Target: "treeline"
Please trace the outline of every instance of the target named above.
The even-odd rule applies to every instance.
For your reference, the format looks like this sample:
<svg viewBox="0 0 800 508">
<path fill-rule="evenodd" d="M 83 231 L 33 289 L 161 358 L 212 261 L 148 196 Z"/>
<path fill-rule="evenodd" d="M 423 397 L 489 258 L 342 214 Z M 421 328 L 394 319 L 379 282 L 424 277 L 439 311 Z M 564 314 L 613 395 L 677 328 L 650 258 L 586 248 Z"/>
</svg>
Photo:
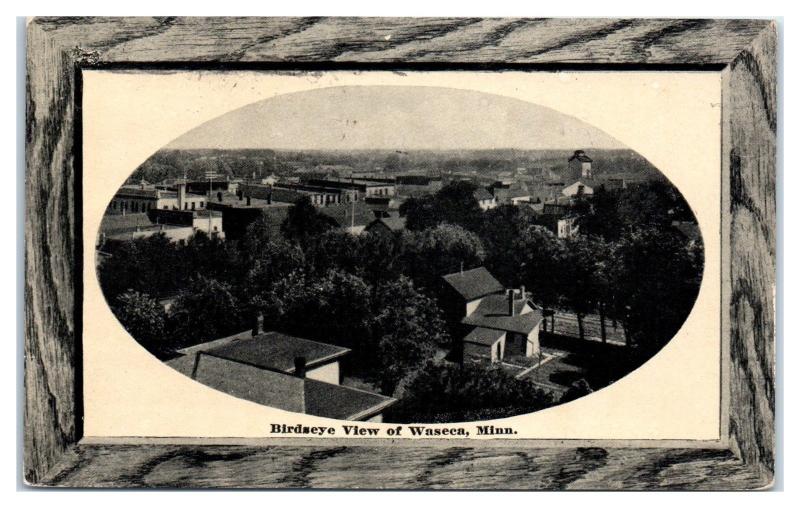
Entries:
<svg viewBox="0 0 800 508">
<path fill-rule="evenodd" d="M 581 337 L 583 333 L 583 317 L 596 312 L 601 318 L 601 333 L 605 334 L 605 321 L 611 319 L 622 324 L 629 345 L 638 348 L 643 357 L 649 357 L 661 348 L 678 330 L 691 310 L 699 290 L 704 262 L 702 240 L 693 241 L 671 225 L 673 221 L 695 221 L 693 213 L 679 192 L 671 185 L 658 181 L 632 188 L 606 192 L 601 190 L 590 198 L 575 203 L 568 215 L 576 218 L 581 234 L 565 239 L 559 238 L 541 223 L 541 218 L 528 207 L 501 206 L 482 213 L 472 197 L 475 187 L 470 182 L 455 182 L 433 195 L 406 201 L 401 207 L 408 229 L 424 231 L 443 223 L 455 224 L 478 237 L 484 254 L 484 265 L 507 287 L 525 285 L 545 311 L 559 309 L 576 314 Z"/>
<path fill-rule="evenodd" d="M 565 169 L 572 150 L 524 150 L 510 149 L 488 150 L 445 150 L 441 151 L 421 150 L 404 151 L 384 150 L 340 151 L 277 151 L 266 149 L 244 149 L 232 150 L 198 149 L 187 150 L 165 149 L 157 152 L 145 161 L 128 179 L 128 183 L 138 183 L 143 179 L 152 183 L 171 178 L 180 178 L 185 174 L 190 178 L 202 178 L 207 170 L 218 174 L 236 178 L 265 177 L 272 173 L 290 176 L 296 168 L 312 169 L 318 166 L 344 166 L 359 171 L 373 171 L 381 168 L 390 174 L 412 171 L 443 173 L 474 170 L 481 174 L 489 174 L 505 171 L 513 171 L 521 167 L 530 168 L 549 168 L 557 171 Z M 647 160 L 630 150 L 596 150 L 591 153 L 597 158 L 594 164 L 595 174 L 619 174 L 619 168 L 625 168 L 625 173 L 647 178 L 661 178 L 660 174 Z"/>
<path fill-rule="evenodd" d="M 433 292 L 440 274 L 466 267 L 480 266 L 484 257 L 479 239 L 459 226 L 443 224 L 425 231 L 410 231 L 393 236 L 370 234 L 354 236 L 335 227 L 326 216 L 322 215 L 305 199 L 291 209 L 279 237 L 271 236 L 267 221 L 255 221 L 240 242 L 225 242 L 199 232 L 186 242 L 171 243 L 162 235 L 121 243 L 98 268 L 102 289 L 116 316 L 130 333 L 149 350 L 161 358 L 169 358 L 176 349 L 237 333 L 250 327 L 255 314 L 264 315 L 264 327 L 353 349 L 345 368 L 348 373 L 371 382 L 390 395 L 399 382 L 428 361 L 443 358 L 452 344 Z M 177 294 L 168 313 L 157 300 Z"/>
<path fill-rule="evenodd" d="M 601 196 L 575 207 L 584 234 L 561 240 L 540 224 L 535 214 L 526 207 L 503 206 L 482 213 L 472 196 L 474 186 L 455 182 L 431 197 L 408 200 L 401 210 L 407 220 L 407 229 L 392 235 L 370 233 L 356 236 L 345 233 L 304 199 L 291 208 L 278 236 L 273 235 L 266 220 L 255 221 L 240 241 L 221 241 L 199 232 L 186 242 L 171 243 L 162 234 L 121 244 L 97 268 L 102 289 L 115 315 L 135 339 L 160 358 L 169 358 L 178 349 L 249 329 L 256 314 L 263 314 L 266 328 L 351 348 L 353 353 L 343 367 L 347 376 L 357 377 L 401 399 L 389 416 L 397 421 L 453 421 L 469 417 L 498 417 L 529 412 L 555 403 L 552 397 L 525 381 L 513 379 L 501 371 L 479 367 L 457 368 L 442 360 L 452 343 L 436 297 L 441 275 L 484 265 L 508 287 L 524 284 L 543 308 L 573 311 L 580 317 L 594 312 L 623 324 L 631 345 L 645 357 L 653 354 L 676 332 L 690 311 L 698 290 L 703 266 L 702 244 L 690 242 L 669 226 L 671 218 L 692 214 L 679 195 L 658 184 Z M 168 313 L 158 301 L 170 296 L 176 297 Z M 661 203 L 654 207 L 631 205 L 637 201 Z M 436 393 L 437 405 L 426 403 Z"/>
</svg>

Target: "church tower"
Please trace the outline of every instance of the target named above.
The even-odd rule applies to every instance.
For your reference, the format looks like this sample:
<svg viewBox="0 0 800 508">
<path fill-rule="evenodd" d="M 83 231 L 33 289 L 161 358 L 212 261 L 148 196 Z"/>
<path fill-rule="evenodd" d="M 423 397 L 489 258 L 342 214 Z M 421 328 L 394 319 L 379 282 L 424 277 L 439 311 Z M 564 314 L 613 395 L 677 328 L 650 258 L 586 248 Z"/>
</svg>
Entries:
<svg viewBox="0 0 800 508">
<path fill-rule="evenodd" d="M 576 150 L 572 156 L 568 160 L 568 165 L 571 177 L 577 179 L 593 179 L 592 159 L 586 155 L 583 150 Z"/>
</svg>

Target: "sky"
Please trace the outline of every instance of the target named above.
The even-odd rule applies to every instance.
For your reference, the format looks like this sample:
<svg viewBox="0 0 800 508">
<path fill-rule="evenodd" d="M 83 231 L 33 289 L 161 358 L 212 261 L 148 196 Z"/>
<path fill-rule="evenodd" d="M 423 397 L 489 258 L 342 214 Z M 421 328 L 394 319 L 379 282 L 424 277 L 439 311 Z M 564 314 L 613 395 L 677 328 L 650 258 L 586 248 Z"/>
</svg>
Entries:
<svg viewBox="0 0 800 508">
<path fill-rule="evenodd" d="M 624 148 L 621 144 L 601 131 L 581 121 L 553 110 L 524 101 L 481 92 L 449 88 L 406 86 L 343 86 L 286 94 L 251 104 L 223 115 L 188 132 L 171 143 L 167 148 L 219 148 L 223 149 L 264 148 L 283 150 L 354 150 L 369 149 L 424 150 L 491 149 L 508 148 L 527 149 Z"/>
</svg>

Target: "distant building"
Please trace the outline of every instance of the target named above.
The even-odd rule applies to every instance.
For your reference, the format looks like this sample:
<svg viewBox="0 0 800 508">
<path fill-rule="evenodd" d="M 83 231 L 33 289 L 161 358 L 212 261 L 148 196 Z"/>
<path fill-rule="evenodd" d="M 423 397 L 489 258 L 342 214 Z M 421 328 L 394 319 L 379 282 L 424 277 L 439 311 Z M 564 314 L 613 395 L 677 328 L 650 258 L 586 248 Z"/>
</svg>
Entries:
<svg viewBox="0 0 800 508">
<path fill-rule="evenodd" d="M 208 209 L 222 213 L 222 228 L 228 240 L 237 240 L 243 237 L 246 232 L 248 226 L 261 217 L 277 222 L 279 231 L 279 224 L 285 219 L 291 204 L 283 202 L 274 202 L 270 199 L 261 199 L 242 195 L 241 190 L 238 195 L 225 194 L 221 195 L 221 200 L 218 198 L 208 203 Z"/>
<path fill-rule="evenodd" d="M 364 229 L 365 233 L 385 234 L 390 235 L 398 231 L 402 231 L 405 227 L 406 221 L 405 217 L 382 217 L 374 220 L 367 225 Z"/>
<path fill-rule="evenodd" d="M 324 188 L 340 189 L 354 191 L 358 193 L 358 198 L 361 199 L 368 197 L 394 196 L 396 191 L 395 181 L 391 179 L 368 178 L 362 179 L 337 179 L 330 178 L 326 179 L 310 179 L 303 182 L 307 185 Z"/>
<path fill-rule="evenodd" d="M 413 175 L 398 175 L 395 180 L 396 184 L 396 190 L 399 195 L 413 197 L 435 193 L 442 189 L 443 185 L 441 176 Z"/>
<path fill-rule="evenodd" d="M 196 230 L 202 231 L 210 235 L 224 238 L 223 227 L 223 216 L 220 211 L 206 210 L 174 210 L 152 209 L 148 211 L 148 217 L 152 223 L 177 226 L 188 226 Z"/>
<path fill-rule="evenodd" d="M 580 178 L 587 179 L 593 179 L 592 159 L 586 155 L 583 150 L 576 150 L 568 160 L 568 166 L 570 175 L 570 179 Z"/>
<path fill-rule="evenodd" d="M 142 213 L 152 209 L 196 210 L 205 208 L 206 200 L 205 196 L 187 193 L 186 184 L 179 184 L 176 191 L 172 191 L 153 188 L 141 188 L 141 186 L 122 186 L 112 199 L 106 210 L 106 214 Z"/>
<path fill-rule="evenodd" d="M 498 207 L 497 206 L 497 201 L 495 197 L 488 191 L 482 187 L 478 187 L 473 194 L 480 208 L 484 211 Z"/>
<path fill-rule="evenodd" d="M 357 235 L 362 233 L 368 224 L 375 219 L 375 215 L 371 209 L 363 202 L 356 202 L 358 203 L 332 205 L 318 209 L 320 213 L 331 218 L 342 228 L 352 234 Z"/>
<path fill-rule="evenodd" d="M 502 205 L 511 204 L 515 205 L 531 202 L 531 195 L 526 189 L 516 184 L 503 181 L 496 181 L 490 186 L 490 190 L 496 201 L 497 205 Z"/>
<path fill-rule="evenodd" d="M 259 324 L 252 330 L 207 343 L 180 350 L 180 356 L 166 362 L 171 367 L 212 388 L 256 403 L 289 411 L 336 419 L 361 421 L 382 422 L 383 412 L 397 400 L 372 392 L 341 385 L 340 360 L 351 351 L 338 346 L 291 336 L 277 332 L 264 332 Z"/>
<path fill-rule="evenodd" d="M 586 183 L 582 180 L 579 180 L 565 187 L 562 191 L 562 195 L 572 198 L 592 195 L 594 192 L 594 187 Z"/>
<path fill-rule="evenodd" d="M 186 183 L 188 192 L 205 195 L 210 192 L 213 194 L 217 192 L 221 192 L 236 193 L 242 183 L 242 179 L 232 179 L 229 177 L 220 175 L 216 175 L 213 179 L 201 179 L 189 181 Z"/>
</svg>

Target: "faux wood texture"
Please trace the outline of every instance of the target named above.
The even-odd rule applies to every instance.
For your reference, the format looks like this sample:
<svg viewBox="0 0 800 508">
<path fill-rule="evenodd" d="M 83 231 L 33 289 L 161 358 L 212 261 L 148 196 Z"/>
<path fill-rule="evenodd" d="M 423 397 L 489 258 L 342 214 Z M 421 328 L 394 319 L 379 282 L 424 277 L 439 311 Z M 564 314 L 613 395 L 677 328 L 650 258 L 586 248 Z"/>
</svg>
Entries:
<svg viewBox="0 0 800 508">
<path fill-rule="evenodd" d="M 186 486 L 392 488 L 612 489 L 687 488 L 741 489 L 762 487 L 771 481 L 774 458 L 774 421 L 775 141 L 776 119 L 774 24 L 751 20 L 658 20 L 327 18 L 39 18 L 28 26 L 27 171 L 26 191 L 25 435 L 24 476 L 32 484 L 82 486 Z M 732 450 L 553 448 L 506 450 L 418 447 L 275 447 L 125 446 L 75 445 L 81 436 L 80 375 L 78 348 L 80 282 L 76 212 L 78 200 L 75 85 L 77 67 L 221 67 L 364 66 L 371 64 L 403 67 L 421 63 L 467 68 L 483 65 L 533 68 L 566 67 L 679 68 L 689 66 L 723 69 L 724 158 L 730 181 L 730 221 L 731 276 L 730 427 Z"/>
</svg>

